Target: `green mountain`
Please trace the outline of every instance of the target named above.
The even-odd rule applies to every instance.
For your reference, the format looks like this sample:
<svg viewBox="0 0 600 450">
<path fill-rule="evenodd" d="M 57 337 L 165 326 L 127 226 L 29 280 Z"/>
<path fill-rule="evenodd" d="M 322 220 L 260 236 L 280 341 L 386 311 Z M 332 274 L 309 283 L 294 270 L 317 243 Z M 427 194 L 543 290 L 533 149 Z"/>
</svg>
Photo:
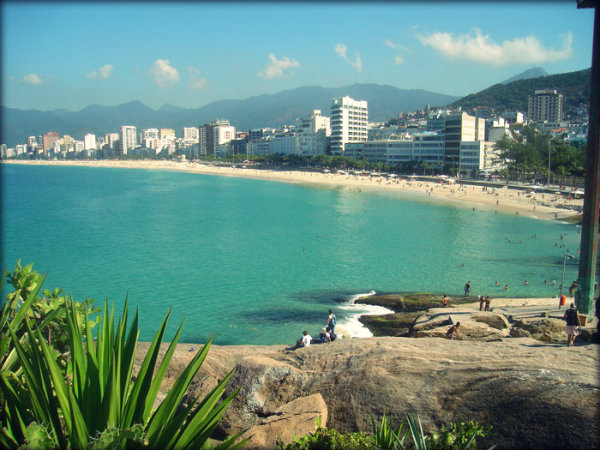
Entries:
<svg viewBox="0 0 600 450">
<path fill-rule="evenodd" d="M 539 67 L 535 67 L 527 70 L 508 79 L 500 83 L 503 84 L 507 84 L 516 81 L 520 80 L 533 78 L 544 77 L 548 76 L 548 74 L 543 68 Z"/>
<path fill-rule="evenodd" d="M 200 108 L 187 109 L 167 104 L 156 110 L 150 108 L 139 102 L 132 102 L 112 107 L 93 105 L 76 112 L 64 110 L 44 111 L 25 111 L 17 109 L 2 107 L 2 131 L 1 142 L 11 146 L 25 142 L 28 136 L 37 136 L 50 131 L 57 131 L 60 135 L 67 134 L 81 140 L 87 132 L 102 136 L 106 133 L 119 131 L 121 125 L 133 125 L 139 129 L 156 127 L 173 128 L 180 137 L 183 127 L 197 126 L 219 119 L 227 119 L 239 130 L 267 127 L 276 127 L 293 124 L 297 118 L 310 116 L 314 109 L 320 109 L 325 116 L 330 115 L 331 99 L 346 96 L 369 101 L 369 120 L 373 122 L 384 121 L 401 113 L 423 108 L 427 105 L 438 106 L 454 101 L 457 97 L 420 90 L 406 90 L 384 85 L 368 84 L 357 84 L 339 88 L 325 88 L 317 86 L 302 87 L 269 95 L 261 95 L 239 100 L 225 100 L 213 102 Z"/>
<path fill-rule="evenodd" d="M 500 83 L 477 93 L 471 94 L 452 103 L 448 106 L 461 106 L 465 111 L 478 106 L 488 106 L 494 108 L 497 112 L 512 111 L 518 111 L 527 112 L 528 106 L 528 96 L 540 89 L 555 89 L 563 94 L 564 100 L 563 113 L 568 114 L 575 108 L 583 104 L 589 105 L 591 82 L 591 68 L 579 71 L 519 80 L 504 84 Z"/>
</svg>

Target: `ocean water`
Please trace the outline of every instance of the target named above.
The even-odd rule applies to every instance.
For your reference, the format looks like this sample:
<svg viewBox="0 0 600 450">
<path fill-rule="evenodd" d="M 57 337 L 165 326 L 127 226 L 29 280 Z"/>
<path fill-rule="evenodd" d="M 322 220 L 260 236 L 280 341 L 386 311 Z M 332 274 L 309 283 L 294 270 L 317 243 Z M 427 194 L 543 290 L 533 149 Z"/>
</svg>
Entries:
<svg viewBox="0 0 600 450">
<path fill-rule="evenodd" d="M 131 313 L 139 308 L 142 340 L 150 340 L 170 306 L 169 337 L 185 318 L 181 342 L 199 343 L 214 335 L 216 344 L 293 344 L 305 328 L 314 336 L 322 330 L 330 307 L 338 316 L 338 329 L 352 336 L 369 336 L 357 319 L 360 314 L 383 311 L 351 303 L 359 294 L 404 291 L 426 291 L 460 295 L 467 280 L 471 282 L 473 295 L 537 297 L 559 295 L 551 280 L 560 282 L 565 251 L 577 255 L 580 234 L 578 226 L 433 202 L 428 196 L 414 193 L 380 194 L 270 181 L 154 170 L 53 166 L 1 165 L 2 190 L 2 269 L 12 270 L 19 259 L 47 276 L 44 288 L 60 287 L 76 299 L 93 298 L 99 307 L 108 299 L 119 313 L 128 294 Z M 577 261 L 568 260 L 564 277 L 567 287 L 577 276 Z"/>
</svg>

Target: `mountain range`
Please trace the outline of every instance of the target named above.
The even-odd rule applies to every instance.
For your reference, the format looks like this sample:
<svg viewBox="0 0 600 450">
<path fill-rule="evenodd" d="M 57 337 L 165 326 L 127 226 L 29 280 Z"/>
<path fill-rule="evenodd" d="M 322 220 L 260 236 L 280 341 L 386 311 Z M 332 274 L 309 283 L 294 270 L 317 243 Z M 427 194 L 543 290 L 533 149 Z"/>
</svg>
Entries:
<svg viewBox="0 0 600 450">
<path fill-rule="evenodd" d="M 327 88 L 316 86 L 302 87 L 273 94 L 255 96 L 241 100 L 224 100 L 213 102 L 199 108 L 184 108 L 167 104 L 156 110 L 150 108 L 138 101 L 112 106 L 91 105 L 77 112 L 60 109 L 51 111 L 25 110 L 2 107 L 2 132 L 0 142 L 12 146 L 25 142 L 28 136 L 38 136 L 52 130 L 81 139 L 87 132 L 99 135 L 118 131 L 122 125 L 135 125 L 138 129 L 149 128 L 173 128 L 179 136 L 183 126 L 198 126 L 220 118 L 227 119 L 239 130 L 267 127 L 279 127 L 286 124 L 293 124 L 297 118 L 310 116 L 314 109 L 320 109 L 325 116 L 329 114 L 332 99 L 347 96 L 368 101 L 370 122 L 382 122 L 398 116 L 399 111 L 404 113 L 430 106 L 460 106 L 465 110 L 478 106 L 490 106 L 501 112 L 508 110 L 527 111 L 528 95 L 537 89 L 551 88 L 561 91 L 565 98 L 564 112 L 568 114 L 575 107 L 589 103 L 591 69 L 563 74 L 544 76 L 546 72 L 540 68 L 533 68 L 482 91 L 462 98 L 423 90 L 406 90 L 384 85 L 370 84 L 358 84 L 337 88 Z"/>
<path fill-rule="evenodd" d="M 173 128 L 179 136 L 183 126 L 198 126 L 220 118 L 227 119 L 239 130 L 268 127 L 279 127 L 286 124 L 292 125 L 297 118 L 310 116 L 313 110 L 320 109 L 324 115 L 329 115 L 332 99 L 346 96 L 369 101 L 369 121 L 385 121 L 392 117 L 397 117 L 399 112 L 406 112 L 422 108 L 426 105 L 448 104 L 459 97 L 435 93 L 423 90 L 406 90 L 384 85 L 368 84 L 356 84 L 339 88 L 325 88 L 316 86 L 302 87 L 269 95 L 260 95 L 241 100 L 224 100 L 213 102 L 199 108 L 189 109 L 167 104 L 155 111 L 138 101 L 127 103 L 112 107 L 92 105 L 76 112 L 61 109 L 46 112 L 35 110 L 24 110 L 2 107 L 2 142 L 10 146 L 25 142 L 28 136 L 37 136 L 52 130 L 81 139 L 87 133 L 102 135 L 111 132 L 118 132 L 122 125 L 135 125 L 138 129 L 149 128 Z"/>
</svg>

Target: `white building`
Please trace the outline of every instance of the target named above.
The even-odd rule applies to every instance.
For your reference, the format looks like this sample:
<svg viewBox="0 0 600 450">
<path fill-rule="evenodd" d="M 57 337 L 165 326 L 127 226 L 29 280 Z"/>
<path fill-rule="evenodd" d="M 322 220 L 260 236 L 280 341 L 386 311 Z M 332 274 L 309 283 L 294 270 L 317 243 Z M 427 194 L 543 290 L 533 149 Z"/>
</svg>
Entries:
<svg viewBox="0 0 600 450">
<path fill-rule="evenodd" d="M 299 155 L 300 151 L 298 137 L 295 133 L 287 133 L 285 134 L 277 135 L 269 140 L 270 144 L 270 154 L 293 155 Z"/>
<path fill-rule="evenodd" d="M 297 140 L 298 154 L 306 156 L 312 156 L 320 154 L 325 154 L 329 143 L 329 136 L 331 135 L 330 118 L 322 115 L 320 110 L 313 110 L 312 115 L 307 118 L 297 119 L 295 127 Z"/>
<path fill-rule="evenodd" d="M 84 149 L 87 150 L 97 150 L 96 137 L 94 134 L 89 134 L 89 133 L 84 136 Z"/>
<path fill-rule="evenodd" d="M 368 105 L 367 101 L 361 100 L 355 100 L 347 96 L 332 100 L 331 111 L 331 136 L 330 140 L 331 152 L 334 155 L 343 155 L 345 150 L 345 144 L 351 142 L 360 142 L 367 141 L 368 137 Z"/>
<path fill-rule="evenodd" d="M 129 151 L 137 146 L 137 132 L 135 126 L 122 126 L 121 129 L 120 136 L 119 153 L 122 155 L 127 155 Z"/>
<path fill-rule="evenodd" d="M 160 133 L 157 128 L 150 128 L 142 130 L 141 137 L 141 142 L 144 148 L 148 149 L 152 149 L 156 150 L 162 146 L 161 144 Z"/>
<path fill-rule="evenodd" d="M 460 147 L 460 152 L 459 167 L 461 171 L 470 173 L 474 172 L 478 173 L 482 171 L 488 173 L 501 168 L 500 161 L 497 150 L 496 150 L 493 142 L 479 141 L 462 141 Z"/>
<path fill-rule="evenodd" d="M 109 149 L 114 150 L 115 148 L 115 142 L 119 141 L 120 138 L 119 133 L 109 133 L 105 134 L 104 139 L 104 140 L 107 145 L 108 145 Z"/>
<path fill-rule="evenodd" d="M 186 145 L 190 145 L 197 144 L 199 141 L 199 128 L 197 127 L 183 127 L 183 144 Z"/>
</svg>

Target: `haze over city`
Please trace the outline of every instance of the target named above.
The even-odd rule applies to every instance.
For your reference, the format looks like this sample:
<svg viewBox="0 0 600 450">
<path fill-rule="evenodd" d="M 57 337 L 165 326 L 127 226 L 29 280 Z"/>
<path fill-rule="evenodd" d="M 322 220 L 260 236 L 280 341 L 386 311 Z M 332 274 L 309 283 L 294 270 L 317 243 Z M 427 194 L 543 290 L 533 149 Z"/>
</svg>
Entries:
<svg viewBox="0 0 600 450">
<path fill-rule="evenodd" d="M 450 95 L 462 96 L 479 91 L 534 66 L 543 67 L 549 75 L 587 69 L 591 63 L 593 9 L 577 9 L 576 1 L 477 3 L 473 2 L 321 3 L 254 3 L 250 2 L 194 3 L 98 2 L 41 3 L 8 1 L 2 4 L 2 105 L 13 108 L 49 110 L 60 108 L 76 111 L 91 104 L 116 105 L 138 100 L 155 109 L 167 103 L 188 108 L 199 107 L 217 100 L 243 98 L 311 85 L 338 87 L 359 83 L 385 84 L 404 89 L 423 89 Z"/>
</svg>

